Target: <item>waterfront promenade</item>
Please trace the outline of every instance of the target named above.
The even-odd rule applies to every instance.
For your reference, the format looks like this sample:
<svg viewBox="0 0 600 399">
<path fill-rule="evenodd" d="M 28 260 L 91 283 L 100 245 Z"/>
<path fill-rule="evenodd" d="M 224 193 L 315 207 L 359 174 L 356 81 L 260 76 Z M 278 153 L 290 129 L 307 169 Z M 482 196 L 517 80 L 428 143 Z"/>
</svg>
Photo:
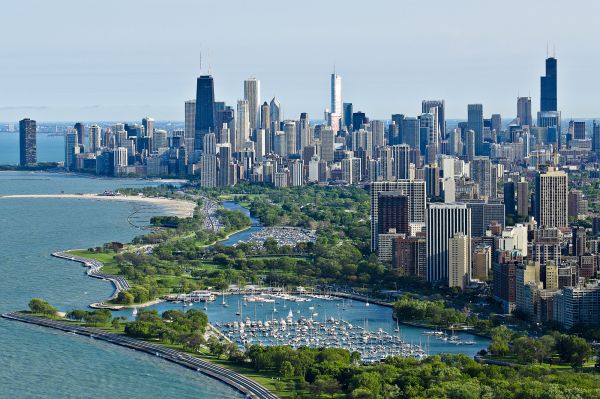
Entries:
<svg viewBox="0 0 600 399">
<path fill-rule="evenodd" d="M 54 329 L 69 333 L 93 338 L 162 358 L 166 360 L 196 371 L 222 382 L 244 394 L 247 398 L 260 399 L 278 399 L 278 397 L 256 382 L 242 375 L 230 370 L 185 353 L 158 345 L 115 334 L 109 333 L 98 329 L 80 326 L 76 324 L 13 312 L 2 314 L 3 318 Z"/>
</svg>

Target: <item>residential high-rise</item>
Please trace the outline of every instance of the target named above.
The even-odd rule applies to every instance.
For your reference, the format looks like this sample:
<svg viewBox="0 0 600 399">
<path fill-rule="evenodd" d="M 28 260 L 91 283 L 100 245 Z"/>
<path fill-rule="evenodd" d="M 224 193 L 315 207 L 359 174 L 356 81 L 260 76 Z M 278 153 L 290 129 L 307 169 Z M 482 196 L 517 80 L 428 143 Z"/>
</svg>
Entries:
<svg viewBox="0 0 600 399">
<path fill-rule="evenodd" d="M 20 165 L 25 166 L 32 165 L 37 163 L 37 130 L 36 121 L 26 118 L 19 122 L 20 153 Z"/>
<path fill-rule="evenodd" d="M 278 127 L 274 131 L 279 130 L 279 122 L 281 122 L 283 116 L 282 114 L 282 110 L 281 105 L 279 101 L 276 97 L 272 97 L 274 98 L 270 101 L 270 118 L 271 124 L 275 123 Z"/>
<path fill-rule="evenodd" d="M 79 122 L 77 122 L 76 124 L 75 122 L 74 128 L 77 133 L 78 137 L 78 144 L 83 145 L 84 145 L 85 141 L 85 127 L 83 123 Z"/>
<path fill-rule="evenodd" d="M 403 117 L 401 121 L 399 134 L 400 138 L 400 143 L 404 144 L 408 144 L 412 148 L 417 149 L 420 145 L 420 122 L 418 118 L 412 117 Z"/>
<path fill-rule="evenodd" d="M 448 239 L 448 287 L 458 287 L 464 290 L 470 279 L 471 252 L 470 237 L 462 232 L 458 232 Z"/>
<path fill-rule="evenodd" d="M 409 224 L 409 197 L 398 192 L 390 191 L 392 192 L 378 192 L 378 230 L 377 234 L 383 234 L 388 233 L 392 229 L 397 233 L 410 235 Z"/>
<path fill-rule="evenodd" d="M 76 154 L 79 153 L 78 138 L 78 131 L 74 130 L 68 130 L 65 134 L 65 162 L 64 166 L 67 171 L 71 171 L 76 169 Z"/>
<path fill-rule="evenodd" d="M 204 135 L 215 130 L 214 82 L 212 76 L 208 75 L 203 75 L 197 78 L 196 97 L 196 103 L 195 122 L 194 126 L 195 132 L 194 141 L 194 150 L 203 150 Z"/>
<path fill-rule="evenodd" d="M 425 180 L 398 180 L 396 181 L 390 181 L 372 182 L 370 185 L 371 207 L 371 248 L 374 252 L 377 248 L 377 243 L 379 198 L 379 192 L 398 192 L 402 195 L 406 195 L 409 199 L 409 223 L 425 223 L 426 194 Z"/>
<path fill-rule="evenodd" d="M 515 215 L 516 211 L 515 204 L 516 206 L 515 197 L 515 183 L 512 181 L 508 181 L 504 183 L 503 190 L 503 195 L 506 213 L 508 215 Z"/>
<path fill-rule="evenodd" d="M 398 179 L 409 179 L 410 147 L 406 144 L 400 144 L 391 146 L 392 155 L 393 171 L 393 175 Z"/>
<path fill-rule="evenodd" d="M 449 240 L 458 233 L 462 233 L 470 239 L 471 235 L 471 212 L 465 204 L 456 203 L 452 204 L 432 203 L 427 208 L 426 226 L 427 238 L 427 280 L 433 283 L 449 284 Z"/>
<path fill-rule="evenodd" d="M 546 58 L 545 75 L 540 78 L 541 89 L 540 106 L 540 112 L 549 111 L 558 111 L 557 104 L 557 60 L 553 57 Z"/>
<path fill-rule="evenodd" d="M 306 147 L 313 144 L 312 130 L 310 125 L 310 121 L 307 113 L 301 113 L 297 128 L 298 128 L 298 132 L 299 144 L 298 146 L 301 151 Z"/>
<path fill-rule="evenodd" d="M 492 181 L 491 164 L 489 157 L 480 156 L 476 156 L 470 163 L 470 168 L 471 176 L 472 180 L 478 184 L 478 193 L 480 197 L 491 197 L 492 193 L 492 185 L 496 185 L 496 181 Z"/>
<path fill-rule="evenodd" d="M 593 121 L 592 136 L 592 151 L 594 151 L 597 159 L 600 158 L 600 124 L 597 124 L 595 120 Z"/>
<path fill-rule="evenodd" d="M 335 133 L 341 128 L 340 123 L 342 116 L 343 112 L 342 105 L 342 79 L 340 75 L 335 74 L 335 70 L 331 77 L 331 104 L 330 125 Z"/>
<path fill-rule="evenodd" d="M 260 81 L 254 78 L 250 78 L 244 81 L 244 98 L 248 103 L 248 110 L 250 130 L 256 129 L 260 127 L 259 120 L 260 122 L 260 109 L 259 111 L 260 103 Z"/>
<path fill-rule="evenodd" d="M 203 153 L 201 159 L 201 166 L 202 168 L 200 178 L 200 186 L 210 188 L 217 186 L 218 177 L 216 148 L 216 137 L 215 133 L 211 132 L 204 135 L 203 140 Z"/>
<path fill-rule="evenodd" d="M 552 167 L 549 167 L 547 172 L 538 172 L 535 179 L 535 188 L 534 215 L 539 227 L 549 228 L 560 227 L 568 227 L 568 176 L 564 171 L 556 170 Z"/>
<path fill-rule="evenodd" d="M 296 122 L 292 120 L 286 120 L 283 124 L 283 130 L 285 134 L 286 144 L 286 152 L 287 156 L 294 154 L 298 154 L 299 152 L 297 146 Z"/>
<path fill-rule="evenodd" d="M 353 113 L 352 118 L 352 128 L 354 131 L 359 130 L 364 127 L 363 126 L 364 122 L 365 123 L 366 116 L 364 112 L 360 111 Z"/>
<path fill-rule="evenodd" d="M 155 120 L 149 117 L 146 117 L 142 119 L 142 124 L 144 128 L 145 133 L 145 137 L 152 139 L 153 137 L 154 132 L 155 128 Z"/>
<path fill-rule="evenodd" d="M 440 138 L 442 140 L 446 138 L 446 131 L 445 108 L 445 100 L 422 100 L 422 113 L 434 113 L 432 108 L 438 108 L 435 112 L 437 115 L 437 132 L 439 132 Z"/>
<path fill-rule="evenodd" d="M 195 127 L 196 105 L 196 100 L 189 100 L 185 101 L 184 116 L 184 140 L 186 145 L 186 149 L 189 155 L 193 151 L 194 147 Z"/>
<path fill-rule="evenodd" d="M 233 152 L 239 152 L 244 148 L 244 144 L 248 141 L 250 141 L 250 137 L 251 133 L 249 115 L 248 100 L 238 100 L 237 105 L 237 124 L 235 134 L 235 141 L 233 144 Z"/>
<path fill-rule="evenodd" d="M 571 135 L 573 139 L 580 140 L 584 140 L 586 137 L 586 128 L 585 121 L 575 121 L 571 120 L 569 123 L 569 132 Z"/>
<path fill-rule="evenodd" d="M 517 182 L 517 214 L 520 216 L 525 216 L 525 217 L 529 215 L 529 185 L 525 178 L 521 178 L 519 182 Z"/>
<path fill-rule="evenodd" d="M 349 131 L 352 124 L 353 104 L 351 103 L 343 103 L 343 124 Z"/>
<path fill-rule="evenodd" d="M 531 107 L 531 97 L 517 97 L 517 117 L 521 126 L 533 126 L 532 114 Z"/>
<path fill-rule="evenodd" d="M 475 145 L 475 155 L 484 155 L 483 123 L 483 108 L 482 104 L 468 104 L 468 114 L 467 129 L 474 131 Z"/>
<path fill-rule="evenodd" d="M 88 128 L 88 133 L 89 145 L 88 152 L 93 153 L 95 153 L 100 150 L 101 144 L 101 127 L 96 124 L 93 125 Z"/>
<path fill-rule="evenodd" d="M 321 129 L 321 133 L 320 137 L 321 143 L 320 147 L 321 149 L 321 160 L 328 162 L 332 162 L 334 159 L 334 150 L 335 132 L 331 128 L 328 127 Z"/>
<path fill-rule="evenodd" d="M 260 128 L 264 130 L 265 142 L 265 154 L 271 153 L 272 149 L 272 139 L 271 128 L 270 109 L 269 105 L 266 101 L 261 105 L 260 112 L 261 113 L 260 120 Z"/>
<path fill-rule="evenodd" d="M 502 119 L 500 114 L 492 114 L 491 117 L 491 125 L 492 131 L 494 131 L 496 135 L 500 135 L 502 128 Z"/>
<path fill-rule="evenodd" d="M 383 121 L 379 120 L 370 120 L 370 128 L 372 139 L 372 144 L 373 148 L 382 147 L 385 143 L 385 125 Z"/>
</svg>

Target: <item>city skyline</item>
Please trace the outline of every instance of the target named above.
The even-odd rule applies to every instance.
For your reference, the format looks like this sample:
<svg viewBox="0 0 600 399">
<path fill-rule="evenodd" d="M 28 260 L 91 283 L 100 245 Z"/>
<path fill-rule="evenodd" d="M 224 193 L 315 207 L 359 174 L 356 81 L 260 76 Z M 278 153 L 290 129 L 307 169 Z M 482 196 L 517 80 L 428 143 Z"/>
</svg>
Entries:
<svg viewBox="0 0 600 399">
<path fill-rule="evenodd" d="M 15 121 L 27 116 L 40 121 L 80 120 L 134 120 L 150 114 L 157 120 L 184 120 L 180 104 L 194 97 L 193 81 L 202 73 L 211 73 L 215 80 L 215 100 L 233 104 L 243 97 L 243 80 L 253 76 L 261 81 L 262 102 L 276 96 L 284 106 L 285 116 L 293 117 L 305 111 L 314 119 L 330 106 L 330 72 L 335 64 L 337 73 L 344 79 L 343 101 L 353 102 L 355 110 L 363 110 L 373 118 L 382 119 L 394 113 L 418 114 L 422 99 L 439 98 L 447 101 L 447 119 L 465 118 L 467 104 L 482 103 L 486 111 L 510 117 L 516 116 L 515 98 L 532 95 L 533 111 L 537 112 L 539 104 L 539 77 L 544 74 L 543 60 L 548 43 L 549 55 L 555 52 L 560 63 L 559 104 L 564 119 L 598 116 L 591 101 L 600 84 L 591 78 L 599 63 L 585 49 L 593 45 L 592 27 L 595 4 L 586 4 L 587 12 L 578 19 L 577 29 L 562 29 L 559 36 L 543 17 L 561 12 L 559 3 L 545 3 L 543 9 L 531 4 L 518 4 L 528 10 L 535 7 L 538 18 L 527 22 L 531 29 L 524 41 L 522 32 L 499 35 L 482 28 L 513 17 L 510 3 L 493 15 L 484 12 L 484 5 L 472 4 L 468 10 L 439 2 L 429 7 L 430 26 L 441 25 L 412 35 L 416 24 L 407 18 L 400 27 L 389 23 L 395 11 L 405 14 L 420 11 L 417 3 L 371 5 L 364 16 L 378 21 L 370 35 L 359 35 L 354 28 L 360 20 L 351 13 L 352 7 L 341 7 L 335 2 L 319 8 L 290 5 L 285 12 L 266 1 L 254 6 L 243 4 L 238 6 L 240 12 L 225 14 L 224 5 L 205 3 L 195 5 L 177 2 L 171 7 L 151 2 L 149 7 L 135 7 L 141 3 L 132 2 L 119 9 L 120 17 L 128 23 L 111 33 L 79 28 L 81 35 L 71 35 L 81 25 L 102 24 L 114 18 L 111 5 L 86 8 L 86 19 L 71 18 L 79 9 L 66 10 L 65 3 L 53 4 L 52 21 L 33 15 L 31 33 L 25 32 L 3 46 L 11 62 L 4 66 L 0 84 L 6 97 L 0 100 L 0 121 Z M 242 17 L 256 21 L 243 39 L 223 31 L 217 39 L 214 35 L 216 20 L 197 25 L 185 23 L 200 12 L 227 15 L 232 25 L 238 26 Z M 16 28 L 14 15 L 35 4 L 44 16 L 45 3 L 26 1 L 8 5 L 7 29 Z M 172 32 L 136 29 L 146 20 L 178 20 Z M 307 19 L 313 27 L 308 32 L 292 30 L 285 23 L 288 14 Z M 333 9 L 340 13 L 340 22 L 321 23 Z M 420 53 L 417 62 L 406 62 L 406 56 L 416 52 Z M 261 50 L 257 44 L 267 38 L 269 50 Z M 205 68 L 200 72 L 198 58 L 202 50 Z M 47 35 L 47 43 L 38 41 L 40 29 Z M 365 56 L 359 57 L 356 48 L 364 49 Z M 33 60 L 45 59 L 44 68 Z M 306 57 L 289 57 L 299 51 Z M 180 12 L 184 4 L 189 12 Z M 69 29 L 59 27 L 63 21 Z"/>
</svg>

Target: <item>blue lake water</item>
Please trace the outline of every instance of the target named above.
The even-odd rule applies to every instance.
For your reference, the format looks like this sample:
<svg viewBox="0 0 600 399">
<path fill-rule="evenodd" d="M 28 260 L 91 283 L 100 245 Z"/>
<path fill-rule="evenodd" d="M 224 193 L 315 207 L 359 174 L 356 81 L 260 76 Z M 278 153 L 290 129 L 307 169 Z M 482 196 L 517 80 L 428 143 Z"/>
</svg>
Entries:
<svg viewBox="0 0 600 399">
<path fill-rule="evenodd" d="M 0 318 L 0 398 L 189 398 L 237 398 L 242 397 L 231 389 L 207 377 L 153 357 L 97 341 L 11 321 Z M 90 303 L 109 296 L 113 289 L 109 283 L 87 277 L 79 264 L 50 257 L 51 252 L 72 248 L 86 248 L 114 240 L 127 242 L 143 231 L 132 228 L 127 222 L 127 217 L 133 210 L 129 203 L 54 199 L 0 199 L 0 313 L 25 308 L 32 297 L 44 298 L 61 309 L 84 308 Z M 139 180 L 102 179 L 42 173 L 0 172 L 0 195 L 99 192 L 127 186 L 138 186 L 152 184 Z"/>
<path fill-rule="evenodd" d="M 45 134 L 37 134 L 37 152 L 38 162 L 64 162 L 64 140 L 63 136 L 52 136 Z M 14 133 L 0 132 L 0 165 L 8 164 L 8 165 L 19 164 L 19 133 Z"/>
</svg>

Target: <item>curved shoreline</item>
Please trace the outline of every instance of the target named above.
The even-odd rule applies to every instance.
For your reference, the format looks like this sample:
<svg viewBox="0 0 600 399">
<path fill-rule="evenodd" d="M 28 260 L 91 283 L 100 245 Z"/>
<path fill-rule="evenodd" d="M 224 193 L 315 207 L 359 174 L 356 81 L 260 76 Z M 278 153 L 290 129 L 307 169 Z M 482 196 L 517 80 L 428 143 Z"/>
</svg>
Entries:
<svg viewBox="0 0 600 399">
<path fill-rule="evenodd" d="M 264 387 L 253 380 L 238 373 L 186 353 L 154 344 L 115 334 L 105 332 L 101 330 L 60 321 L 12 312 L 0 315 L 7 319 L 54 329 L 69 333 L 88 337 L 110 343 L 156 356 L 189 369 L 194 370 L 225 384 L 250 398 L 259 399 L 279 399 L 279 397 L 272 393 Z"/>
</svg>

